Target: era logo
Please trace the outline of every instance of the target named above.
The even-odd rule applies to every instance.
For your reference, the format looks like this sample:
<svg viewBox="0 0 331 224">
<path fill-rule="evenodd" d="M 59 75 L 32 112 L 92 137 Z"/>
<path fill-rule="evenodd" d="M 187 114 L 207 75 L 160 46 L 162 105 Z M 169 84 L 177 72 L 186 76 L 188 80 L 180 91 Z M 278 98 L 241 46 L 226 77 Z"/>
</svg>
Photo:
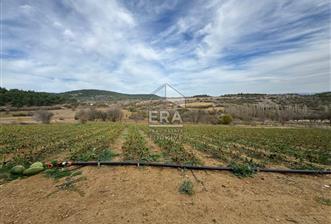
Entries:
<svg viewBox="0 0 331 224">
<path fill-rule="evenodd" d="M 165 110 L 160 110 L 162 111 L 149 111 L 149 121 L 150 123 L 169 124 L 180 124 L 182 123 L 182 119 L 178 111 L 174 111 L 172 115 L 171 114 L 170 112 Z"/>
</svg>

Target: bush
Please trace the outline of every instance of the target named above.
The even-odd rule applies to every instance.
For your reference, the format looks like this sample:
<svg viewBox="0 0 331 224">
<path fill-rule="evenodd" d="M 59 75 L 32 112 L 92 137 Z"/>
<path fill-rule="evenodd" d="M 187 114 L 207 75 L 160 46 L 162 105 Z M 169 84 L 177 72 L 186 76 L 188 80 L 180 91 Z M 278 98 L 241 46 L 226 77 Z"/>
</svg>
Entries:
<svg viewBox="0 0 331 224">
<path fill-rule="evenodd" d="M 122 110 L 118 107 L 113 107 L 106 112 L 107 114 L 107 120 L 113 121 L 114 122 L 122 120 L 123 116 L 123 114 Z"/>
<path fill-rule="evenodd" d="M 179 192 L 183 194 L 192 195 L 194 194 L 193 185 L 193 184 L 190 180 L 187 180 L 183 181 L 179 189 Z"/>
<path fill-rule="evenodd" d="M 221 116 L 220 119 L 220 123 L 223 124 L 227 124 L 225 125 L 232 123 L 233 119 L 231 115 L 229 114 L 225 114 Z"/>
<path fill-rule="evenodd" d="M 109 120 L 114 122 L 119 121 L 122 119 L 123 115 L 123 113 L 121 109 L 117 107 L 114 107 L 105 112 L 104 111 L 96 110 L 95 108 L 83 109 L 79 110 L 75 115 L 75 120 L 79 120 L 81 123 L 85 123 L 88 121 L 102 120 L 103 121 Z"/>
<path fill-rule="evenodd" d="M 136 121 L 134 122 L 140 121 L 145 119 L 145 115 L 142 113 L 136 112 L 132 114 L 129 116 L 129 119 Z"/>
<path fill-rule="evenodd" d="M 253 176 L 253 175 L 256 171 L 254 166 L 250 164 L 240 164 L 232 162 L 230 165 L 230 166 L 233 170 L 233 174 L 237 176 L 242 178 L 243 177 L 249 177 Z"/>
<path fill-rule="evenodd" d="M 52 112 L 46 111 L 40 110 L 42 111 L 38 111 L 34 112 L 33 117 L 34 120 L 40 122 L 44 124 L 46 124 L 50 123 L 51 119 L 52 118 L 54 114 Z"/>
<path fill-rule="evenodd" d="M 76 119 L 74 120 L 78 120 L 82 123 L 86 123 L 90 118 L 90 115 L 88 114 L 90 114 L 88 110 L 84 110 L 82 109 L 77 112 L 76 113 L 74 118 Z"/>
<path fill-rule="evenodd" d="M 30 112 L 16 112 L 18 113 L 13 113 L 12 116 L 14 117 L 27 116 L 31 116 L 34 114 Z"/>
<path fill-rule="evenodd" d="M 220 121 L 218 117 L 218 112 L 216 111 L 198 110 L 189 110 L 182 113 L 182 118 L 184 122 L 198 123 L 213 124 L 219 124 L 220 122 Z"/>
</svg>

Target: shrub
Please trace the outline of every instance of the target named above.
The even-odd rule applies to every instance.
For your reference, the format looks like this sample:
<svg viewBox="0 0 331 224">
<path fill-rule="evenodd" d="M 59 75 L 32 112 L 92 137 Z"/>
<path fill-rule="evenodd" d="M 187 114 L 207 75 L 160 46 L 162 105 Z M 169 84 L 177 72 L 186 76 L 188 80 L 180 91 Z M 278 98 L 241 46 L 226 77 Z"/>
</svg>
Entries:
<svg viewBox="0 0 331 224">
<path fill-rule="evenodd" d="M 27 116 L 31 116 L 34 115 L 30 112 L 26 113 L 27 112 L 16 112 L 18 113 L 13 113 L 12 116 L 14 117 Z"/>
<path fill-rule="evenodd" d="M 107 113 L 107 120 L 113 121 L 114 122 L 122 120 L 123 116 L 123 114 L 122 110 L 118 107 L 114 107 L 110 108 L 106 113 Z"/>
<path fill-rule="evenodd" d="M 54 114 L 52 112 L 46 111 L 40 110 L 42 111 L 36 111 L 33 115 L 33 119 L 39 122 L 46 124 L 50 123 L 51 119 L 52 118 Z"/>
<path fill-rule="evenodd" d="M 131 119 L 135 121 L 135 122 L 140 121 L 145 119 L 145 115 L 142 113 L 136 112 L 132 114 L 129 116 L 129 119 Z"/>
<path fill-rule="evenodd" d="M 233 170 L 233 174 L 239 177 L 251 177 L 256 172 L 254 167 L 252 165 L 248 164 L 239 164 L 232 162 L 230 165 L 230 166 Z"/>
<path fill-rule="evenodd" d="M 226 125 L 231 123 L 233 120 L 232 116 L 229 114 L 225 114 L 221 116 L 220 119 L 220 123 L 222 124 L 226 124 Z"/>
<path fill-rule="evenodd" d="M 184 180 L 180 186 L 179 191 L 179 192 L 183 194 L 192 195 L 194 194 L 193 185 L 193 184 L 190 180 L 186 180 L 185 181 Z"/>
<path fill-rule="evenodd" d="M 109 120 L 114 122 L 119 121 L 122 119 L 123 115 L 123 113 L 121 109 L 117 107 L 113 107 L 112 109 L 111 107 L 108 111 L 104 112 L 104 111 L 97 110 L 94 108 L 82 109 L 75 113 L 75 120 L 79 120 L 81 123 L 85 123 L 88 121 L 102 120 L 103 121 Z"/>
<path fill-rule="evenodd" d="M 86 123 L 89 119 L 89 112 L 86 110 L 80 109 L 82 110 L 78 110 L 80 111 L 76 112 L 74 119 L 76 120 L 78 120 L 82 123 Z"/>
</svg>

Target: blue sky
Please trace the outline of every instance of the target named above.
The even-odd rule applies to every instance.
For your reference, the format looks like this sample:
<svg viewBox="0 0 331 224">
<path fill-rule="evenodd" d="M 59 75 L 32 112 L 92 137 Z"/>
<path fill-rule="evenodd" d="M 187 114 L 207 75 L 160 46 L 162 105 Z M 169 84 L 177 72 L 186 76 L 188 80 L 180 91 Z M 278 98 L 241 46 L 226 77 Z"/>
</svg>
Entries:
<svg viewBox="0 0 331 224">
<path fill-rule="evenodd" d="M 215 95 L 244 92 L 275 93 L 297 92 L 301 93 L 331 91 L 330 70 L 331 10 L 329 0 L 265 0 L 261 1 L 243 0 L 196 1 L 192 0 L 143 1 L 81 0 L 24 0 L 1 0 L 2 12 L 1 16 L 2 36 L 2 86 L 9 88 L 29 89 L 43 91 L 59 92 L 76 89 L 102 89 L 130 93 L 149 93 L 164 83 L 170 83 L 185 95 L 204 94 Z"/>
</svg>

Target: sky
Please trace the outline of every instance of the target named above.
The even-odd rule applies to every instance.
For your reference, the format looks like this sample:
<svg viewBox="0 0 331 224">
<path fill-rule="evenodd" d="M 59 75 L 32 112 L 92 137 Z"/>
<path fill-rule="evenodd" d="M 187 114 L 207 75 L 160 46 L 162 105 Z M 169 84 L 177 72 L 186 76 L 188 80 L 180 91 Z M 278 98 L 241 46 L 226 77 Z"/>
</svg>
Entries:
<svg viewBox="0 0 331 224">
<path fill-rule="evenodd" d="M 163 0 L 129 0 L 125 1 L 105 0 L 21 0 L 1 0 L 1 86 L 10 89 L 14 88 L 39 91 L 58 92 L 79 89 L 98 89 L 129 93 L 150 93 L 164 83 L 169 83 L 185 96 L 200 94 L 218 95 L 232 93 L 307 93 L 331 91 L 330 75 L 331 6 L 328 0 L 254 0 Z"/>
</svg>

